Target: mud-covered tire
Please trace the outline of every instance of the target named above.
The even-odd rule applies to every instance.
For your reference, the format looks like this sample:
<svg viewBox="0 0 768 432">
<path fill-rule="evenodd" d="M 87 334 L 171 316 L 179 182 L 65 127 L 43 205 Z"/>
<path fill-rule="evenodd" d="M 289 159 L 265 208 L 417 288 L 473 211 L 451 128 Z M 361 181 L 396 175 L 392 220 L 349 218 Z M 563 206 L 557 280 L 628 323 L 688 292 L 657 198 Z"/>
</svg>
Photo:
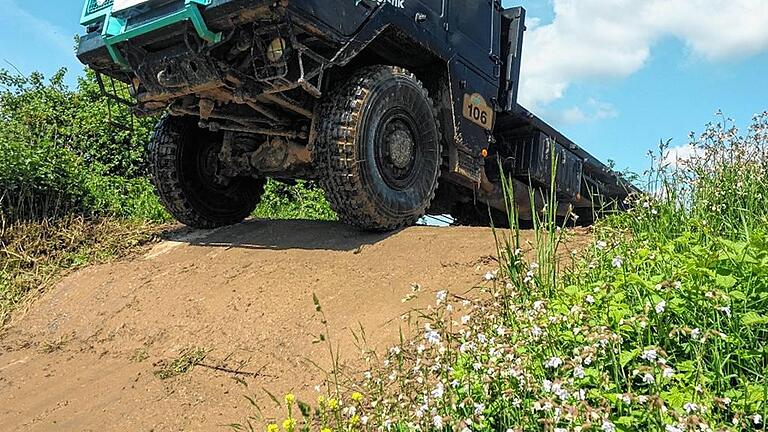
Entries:
<svg viewBox="0 0 768 432">
<path fill-rule="evenodd" d="M 442 147 L 437 112 L 428 92 L 413 74 L 402 68 L 386 66 L 365 67 L 355 73 L 326 99 L 320 107 L 316 151 L 322 186 L 331 205 L 343 222 L 365 230 L 388 231 L 412 225 L 424 215 L 434 196 L 440 173 Z"/>
<path fill-rule="evenodd" d="M 195 118 L 185 117 L 164 116 L 157 125 L 149 146 L 150 168 L 155 189 L 163 205 L 176 220 L 190 227 L 208 229 L 231 225 L 241 222 L 254 211 L 264 191 L 264 180 L 242 177 L 230 179 L 226 186 L 214 180 L 215 170 L 212 166 L 222 143 L 222 135 L 198 128 Z"/>
</svg>

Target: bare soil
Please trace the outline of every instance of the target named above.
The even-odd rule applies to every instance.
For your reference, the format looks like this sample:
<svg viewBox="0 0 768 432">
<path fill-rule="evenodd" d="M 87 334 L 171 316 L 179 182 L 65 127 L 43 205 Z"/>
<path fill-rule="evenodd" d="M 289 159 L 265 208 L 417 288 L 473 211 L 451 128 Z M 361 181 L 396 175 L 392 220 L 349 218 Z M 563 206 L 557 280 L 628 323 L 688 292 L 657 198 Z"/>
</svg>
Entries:
<svg viewBox="0 0 768 432">
<path fill-rule="evenodd" d="M 439 228 L 417 227 L 386 235 L 363 234 L 339 224 L 322 222 L 252 221 L 234 227 L 211 231 L 181 231 L 133 259 L 91 267 L 66 277 L 6 329 L 0 341 L 0 431 L 198 431 L 227 430 L 224 425 L 239 421 L 255 411 L 243 396 L 254 397 L 267 419 L 278 414 L 267 392 L 279 396 L 291 390 L 302 400 L 313 401 L 317 395 L 315 387 L 324 376 L 312 363 L 327 367 L 330 363 L 326 344 L 313 343 L 323 330 L 311 300 L 313 292 L 321 300 L 343 360 L 354 364 L 361 351 L 351 332 L 364 328 L 369 346 L 381 350 L 398 341 L 400 331 L 409 332 L 402 315 L 434 303 L 434 292 L 444 289 L 469 296 L 487 271 L 497 268 L 492 230 L 485 228 Z M 191 347 L 208 351 L 202 366 L 164 380 L 156 374 Z M 406 304 L 400 300 L 411 292 L 411 284 L 421 284 L 422 297 Z"/>
</svg>

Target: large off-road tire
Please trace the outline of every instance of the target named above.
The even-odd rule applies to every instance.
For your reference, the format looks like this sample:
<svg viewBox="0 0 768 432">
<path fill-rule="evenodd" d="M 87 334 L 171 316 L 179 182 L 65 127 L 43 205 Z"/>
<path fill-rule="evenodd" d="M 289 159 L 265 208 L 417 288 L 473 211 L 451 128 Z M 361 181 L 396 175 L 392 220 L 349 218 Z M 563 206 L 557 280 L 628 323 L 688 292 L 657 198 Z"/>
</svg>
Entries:
<svg viewBox="0 0 768 432">
<path fill-rule="evenodd" d="M 249 177 L 233 178 L 223 182 L 217 178 L 218 154 L 222 144 L 222 135 L 198 128 L 196 118 L 165 116 L 158 123 L 149 146 L 150 166 L 154 186 L 162 203 L 176 220 L 191 227 L 207 229 L 236 224 L 248 217 L 256 208 L 264 189 L 264 181 Z"/>
<path fill-rule="evenodd" d="M 435 106 L 427 91 L 413 74 L 402 68 L 386 66 L 373 66 L 359 70 L 335 91 L 321 106 L 317 139 L 317 159 L 321 174 L 321 184 L 331 205 L 342 222 L 367 230 L 390 231 L 414 224 L 424 215 L 434 196 L 440 172 L 442 146 Z"/>
</svg>

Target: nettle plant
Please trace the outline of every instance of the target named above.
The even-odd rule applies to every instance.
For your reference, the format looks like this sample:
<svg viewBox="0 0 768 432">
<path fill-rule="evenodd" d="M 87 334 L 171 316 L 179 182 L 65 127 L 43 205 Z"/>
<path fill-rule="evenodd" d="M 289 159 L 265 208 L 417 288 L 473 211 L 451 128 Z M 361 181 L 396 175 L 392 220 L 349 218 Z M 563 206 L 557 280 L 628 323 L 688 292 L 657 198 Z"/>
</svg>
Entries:
<svg viewBox="0 0 768 432">
<path fill-rule="evenodd" d="M 631 197 L 631 211 L 604 219 L 594 227 L 590 246 L 569 256 L 559 251 L 570 234 L 558 224 L 553 205 L 546 205 L 534 226 L 534 244 L 522 244 L 517 229 L 497 232 L 500 269 L 486 275 L 478 294 L 465 299 L 439 291 L 432 307 L 419 313 L 420 325 L 417 336 L 392 348 L 381 361 L 372 353 L 366 356 L 370 369 L 354 379 L 344 380 L 336 366 L 315 408 L 302 404 L 302 419 L 294 419 L 292 409 L 283 425 L 286 430 L 361 431 L 625 431 L 738 431 L 765 430 L 768 405 L 768 242 L 764 228 L 768 211 L 768 158 L 766 154 L 768 113 L 757 116 L 748 134 L 742 138 L 735 128 L 713 124 L 694 143 L 694 156 L 673 166 L 661 164 L 650 174 L 649 194 Z M 536 250 L 534 259 L 525 259 L 530 249 Z M 513 206 L 510 225 L 516 226 Z"/>
</svg>

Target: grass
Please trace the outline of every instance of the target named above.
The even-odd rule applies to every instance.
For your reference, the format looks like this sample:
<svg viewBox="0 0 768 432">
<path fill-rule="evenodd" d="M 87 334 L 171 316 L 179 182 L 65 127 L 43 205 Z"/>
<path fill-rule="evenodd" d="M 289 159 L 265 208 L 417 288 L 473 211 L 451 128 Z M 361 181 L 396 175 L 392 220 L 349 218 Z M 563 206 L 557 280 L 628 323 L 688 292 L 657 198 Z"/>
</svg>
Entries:
<svg viewBox="0 0 768 432">
<path fill-rule="evenodd" d="M 93 220 L 82 217 L 67 217 L 56 220 L 37 222 L 20 223 L 0 227 L 0 327 L 10 320 L 13 311 L 23 306 L 58 280 L 63 273 L 91 264 L 104 262 L 131 254 L 140 247 L 158 239 L 158 227 L 148 223 L 107 218 Z"/>
<path fill-rule="evenodd" d="M 287 417 L 281 427 L 285 430 L 361 431 L 374 430 L 413 431 L 576 431 L 764 431 L 768 408 L 768 194 L 768 112 L 755 117 L 752 128 L 743 136 L 724 119 L 693 140 L 695 157 L 670 166 L 663 147 L 654 169 L 647 172 L 648 193 L 631 197 L 632 211 L 605 219 L 594 228 L 594 243 L 574 257 L 573 266 L 561 269 L 555 257 L 567 233 L 555 224 L 554 207 L 549 205 L 535 223 L 538 256 L 530 262 L 521 257 L 517 231 L 499 232 L 500 271 L 486 276 L 485 297 L 476 301 L 454 298 L 440 291 L 417 336 L 391 348 L 382 362 L 368 356 L 371 369 L 339 384 L 339 372 L 330 373 L 325 392 L 309 412 L 295 413 L 293 398 L 286 398 Z M 275 423 L 266 428 L 272 432 L 281 428 Z"/>
<path fill-rule="evenodd" d="M 154 373 L 156 377 L 162 380 L 170 379 L 187 373 L 200 363 L 207 357 L 208 351 L 202 348 L 196 347 L 192 347 L 182 351 L 178 357 L 170 361 L 162 361 L 157 364 L 158 368 Z"/>
</svg>

